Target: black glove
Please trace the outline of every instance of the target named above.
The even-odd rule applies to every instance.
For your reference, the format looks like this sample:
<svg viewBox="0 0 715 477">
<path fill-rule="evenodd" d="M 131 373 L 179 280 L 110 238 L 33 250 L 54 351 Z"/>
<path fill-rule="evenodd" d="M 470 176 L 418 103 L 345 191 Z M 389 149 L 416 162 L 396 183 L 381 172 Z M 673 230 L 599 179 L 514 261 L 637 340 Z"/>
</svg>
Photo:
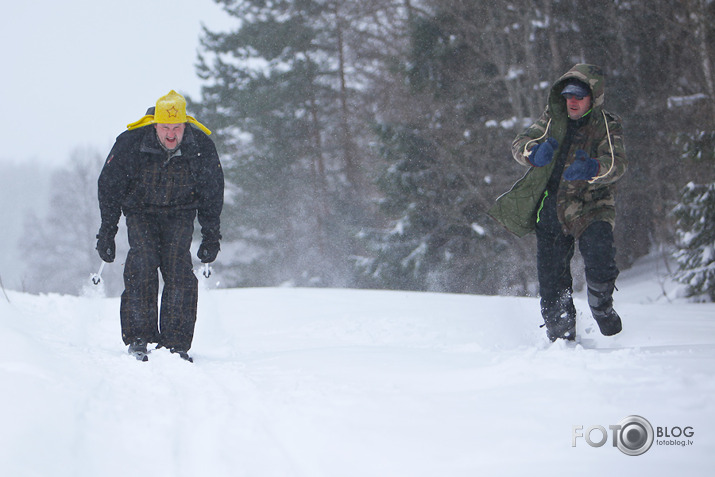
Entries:
<svg viewBox="0 0 715 477">
<path fill-rule="evenodd" d="M 201 244 L 198 251 L 197 256 L 202 263 L 210 263 L 215 260 L 220 249 L 220 245 L 218 240 L 214 240 L 210 241 L 204 239 Z"/>
<path fill-rule="evenodd" d="M 116 249 L 114 237 L 116 236 L 117 227 L 108 227 L 102 226 L 99 231 L 96 237 L 98 239 L 96 247 L 99 255 L 103 261 L 110 263 L 114 261 L 115 257 Z"/>
<path fill-rule="evenodd" d="M 544 142 L 532 148 L 529 154 L 528 159 L 531 164 L 536 167 L 542 167 L 547 165 L 552 161 L 554 152 L 558 145 L 558 141 L 553 138 L 549 138 Z"/>
</svg>

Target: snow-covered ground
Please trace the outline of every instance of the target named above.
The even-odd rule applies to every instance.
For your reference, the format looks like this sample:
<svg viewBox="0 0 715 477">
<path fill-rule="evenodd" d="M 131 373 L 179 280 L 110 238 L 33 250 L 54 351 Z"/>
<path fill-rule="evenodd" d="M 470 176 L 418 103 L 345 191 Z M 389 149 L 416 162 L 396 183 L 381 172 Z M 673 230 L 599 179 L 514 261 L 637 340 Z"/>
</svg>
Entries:
<svg viewBox="0 0 715 477">
<path fill-rule="evenodd" d="M 152 352 L 146 364 L 129 357 L 120 339 L 117 298 L 26 295 L 9 291 L 0 301 L 0 476 L 125 476 L 129 475 L 331 477 L 416 476 L 711 475 L 715 462 L 715 304 L 692 304 L 681 299 L 656 256 L 623 273 L 615 301 L 624 322 L 624 332 L 609 339 L 596 334 L 584 297 L 578 295 L 579 329 L 584 345 L 549 344 L 544 337 L 536 299 L 376 291 L 274 288 L 270 289 L 201 290 L 192 365 L 163 350 Z M 633 415 L 643 416 L 653 427 L 653 446 L 641 456 L 628 456 L 613 445 L 610 427 Z"/>
</svg>

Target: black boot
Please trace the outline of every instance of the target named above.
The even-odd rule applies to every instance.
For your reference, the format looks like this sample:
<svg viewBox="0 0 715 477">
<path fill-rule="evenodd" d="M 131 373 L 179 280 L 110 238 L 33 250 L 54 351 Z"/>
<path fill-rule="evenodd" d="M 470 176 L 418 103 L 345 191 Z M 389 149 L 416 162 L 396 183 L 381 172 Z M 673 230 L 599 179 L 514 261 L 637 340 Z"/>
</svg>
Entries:
<svg viewBox="0 0 715 477">
<path fill-rule="evenodd" d="M 547 335 L 550 341 L 555 341 L 556 339 L 575 340 L 576 309 L 573 303 L 571 290 L 569 289 L 560 293 L 558 297 L 554 300 L 541 299 L 541 311 Z"/>
<path fill-rule="evenodd" d="M 144 361 L 144 362 L 148 361 L 148 356 L 147 345 L 145 341 L 141 339 L 137 339 L 130 344 L 128 350 L 129 354 L 135 356 L 137 360 Z"/>
<path fill-rule="evenodd" d="M 605 336 L 611 336 L 619 333 L 622 329 L 622 323 L 620 317 L 613 308 L 613 300 L 612 295 L 615 288 L 615 281 L 604 283 L 598 283 L 588 282 L 588 301 L 592 314 L 600 329 L 601 333 Z"/>
<path fill-rule="evenodd" d="M 178 354 L 182 359 L 187 361 L 193 363 L 193 358 L 189 355 L 187 351 L 181 350 L 175 348 L 171 348 L 170 351 L 173 354 Z"/>
</svg>

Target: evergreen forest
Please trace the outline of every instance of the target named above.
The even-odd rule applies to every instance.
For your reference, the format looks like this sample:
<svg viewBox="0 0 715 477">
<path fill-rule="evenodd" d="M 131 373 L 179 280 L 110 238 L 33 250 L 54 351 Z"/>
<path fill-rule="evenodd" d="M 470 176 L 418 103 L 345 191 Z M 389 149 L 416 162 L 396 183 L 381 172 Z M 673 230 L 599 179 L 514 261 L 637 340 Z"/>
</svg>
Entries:
<svg viewBox="0 0 715 477">
<path fill-rule="evenodd" d="M 485 214 L 487 209 L 526 172 L 509 153 L 513 138 L 542 114 L 551 84 L 576 63 L 598 64 L 605 72 L 605 109 L 622 117 L 629 169 L 618 185 L 616 238 L 618 267 L 625 269 L 654 250 L 664 250 L 680 267 L 675 272 L 694 297 L 715 298 L 715 63 L 715 3 L 711 0 L 316 0 L 216 0 L 235 25 L 224 31 L 203 30 L 195 69 L 203 84 L 199 97 L 189 97 L 189 112 L 212 130 L 227 179 L 226 202 L 222 218 L 223 248 L 214 267 L 224 287 L 286 286 L 366 288 L 484 294 L 535 295 L 535 237 L 516 238 Z M 34 220 L 27 226 L 38 238 L 51 233 Z M 96 252 L 90 249 L 87 262 L 96 263 Z"/>
<path fill-rule="evenodd" d="M 551 84 L 575 63 L 597 64 L 606 72 L 606 109 L 622 116 L 630 169 L 619 185 L 616 236 L 619 264 L 623 269 L 655 247 L 678 242 L 674 210 L 689 183 L 708 184 L 714 179 L 715 97 L 714 46 L 715 2 L 702 0 L 515 1 L 415 0 L 216 0 L 236 22 L 231 31 L 204 31 L 197 70 L 205 85 L 191 107 L 214 129 L 230 187 L 224 220 L 225 252 L 221 265 L 232 286 L 270 286 L 279 285 L 378 288 L 492 294 L 526 294 L 534 291 L 534 238 L 516 239 L 484 213 L 524 172 L 509 153 L 513 137 L 541 115 Z"/>
</svg>

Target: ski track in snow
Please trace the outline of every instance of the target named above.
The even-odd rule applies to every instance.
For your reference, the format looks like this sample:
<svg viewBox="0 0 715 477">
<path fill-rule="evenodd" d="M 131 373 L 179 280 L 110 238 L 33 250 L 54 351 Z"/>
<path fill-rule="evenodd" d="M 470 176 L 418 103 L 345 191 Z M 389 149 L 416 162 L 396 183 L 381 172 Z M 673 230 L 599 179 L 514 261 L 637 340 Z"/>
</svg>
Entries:
<svg viewBox="0 0 715 477">
<path fill-rule="evenodd" d="M 4 388 L 0 400 L 0 476 L 121 476 L 136 472 L 180 476 L 394 476 L 557 475 L 578 465 L 579 474 L 708 475 L 712 467 L 715 378 L 715 305 L 664 299 L 639 276 L 622 282 L 615 302 L 624 322 L 624 332 L 610 339 L 600 335 L 588 312 L 585 296 L 577 297 L 579 344 L 548 343 L 541 328 L 537 299 L 378 291 L 302 289 L 201 290 L 192 365 L 163 350 L 153 350 L 145 364 L 128 355 L 119 337 L 119 298 L 30 295 L 9 291 L 10 302 L 0 301 L 0 374 Z M 693 426 L 692 447 L 654 445 L 645 455 L 631 458 L 609 444 L 595 449 L 582 440 L 572 447 L 572 425 L 606 427 L 632 414 L 641 415 L 655 426 Z"/>
</svg>

